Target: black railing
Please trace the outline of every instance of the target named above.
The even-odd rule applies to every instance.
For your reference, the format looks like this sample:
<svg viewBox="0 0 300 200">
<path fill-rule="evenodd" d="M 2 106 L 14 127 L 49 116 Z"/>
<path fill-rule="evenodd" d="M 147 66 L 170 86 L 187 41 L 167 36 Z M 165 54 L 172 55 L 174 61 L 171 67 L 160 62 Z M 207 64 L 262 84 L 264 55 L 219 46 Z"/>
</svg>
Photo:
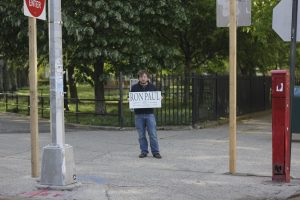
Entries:
<svg viewBox="0 0 300 200">
<path fill-rule="evenodd" d="M 207 120 L 215 120 L 221 117 L 227 117 L 229 113 L 229 76 L 212 76 L 208 77 L 200 76 L 193 76 L 193 122 L 195 123 Z M 237 82 L 237 115 L 241 115 L 253 112 L 261 111 L 266 110 L 271 108 L 271 78 L 268 76 L 258 76 L 256 77 L 238 77 Z"/>
<path fill-rule="evenodd" d="M 229 83 L 228 76 L 203 76 L 193 75 L 189 77 L 177 76 L 170 75 L 168 76 L 155 76 L 150 79 L 161 92 L 163 97 L 162 104 L 162 108 L 155 110 L 158 126 L 177 125 L 189 125 L 208 120 L 216 120 L 222 117 L 227 117 L 229 110 Z M 123 88 L 124 82 L 123 78 L 118 80 L 123 84 L 115 87 L 106 88 L 105 93 L 106 100 L 100 102 L 105 106 L 102 113 L 95 112 L 95 104 L 100 101 L 92 99 L 65 99 L 68 104 L 69 111 L 65 110 L 65 117 L 67 122 L 98 125 L 102 125 L 117 126 L 121 127 L 126 126 L 134 126 L 134 114 L 129 108 L 127 99 L 129 90 L 129 86 Z M 271 78 L 268 76 L 260 76 L 256 77 L 238 77 L 237 98 L 237 114 L 242 115 L 248 113 L 270 109 L 271 105 L 270 91 L 271 87 Z M 30 98 L 26 95 L 20 95 L 13 93 L 0 93 L 0 111 L 23 113 L 29 115 L 30 111 Z M 39 115 L 43 118 L 49 118 L 50 114 L 50 101 L 48 96 L 39 96 Z"/>
</svg>

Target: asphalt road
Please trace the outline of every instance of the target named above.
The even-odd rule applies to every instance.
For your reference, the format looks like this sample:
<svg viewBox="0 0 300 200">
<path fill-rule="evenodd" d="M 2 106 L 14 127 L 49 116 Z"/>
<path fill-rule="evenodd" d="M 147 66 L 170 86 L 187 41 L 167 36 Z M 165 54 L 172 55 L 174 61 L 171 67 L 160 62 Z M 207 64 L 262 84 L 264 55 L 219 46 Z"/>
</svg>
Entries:
<svg viewBox="0 0 300 200">
<path fill-rule="evenodd" d="M 138 159 L 139 150 L 136 130 L 100 130 L 81 127 L 68 128 L 66 134 L 66 142 L 74 147 L 74 151 L 77 176 L 81 186 L 71 191 L 51 190 L 37 188 L 38 183 L 36 179 L 31 178 L 29 119 L 10 114 L 0 114 L 0 199 L 15 200 L 76 200 L 189 200 L 280 200 L 293 198 L 300 193 L 300 143 L 295 136 L 292 148 L 292 157 L 291 174 L 293 178 L 290 183 L 276 183 L 271 181 L 272 169 L 272 139 L 270 114 L 253 118 L 241 120 L 238 124 L 237 145 L 237 171 L 235 175 L 228 174 L 228 124 L 202 129 L 182 130 L 178 129 L 158 132 L 161 149 L 162 159 L 155 159 L 150 155 L 144 159 Z M 40 138 L 41 148 L 50 143 L 49 123 L 45 121 L 40 123 Z"/>
</svg>

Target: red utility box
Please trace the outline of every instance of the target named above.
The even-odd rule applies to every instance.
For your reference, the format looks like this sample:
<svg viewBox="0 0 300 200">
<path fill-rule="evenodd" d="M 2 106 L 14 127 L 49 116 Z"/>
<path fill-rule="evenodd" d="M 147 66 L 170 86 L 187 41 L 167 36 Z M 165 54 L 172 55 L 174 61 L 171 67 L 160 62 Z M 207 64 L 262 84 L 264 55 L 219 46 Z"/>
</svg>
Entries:
<svg viewBox="0 0 300 200">
<path fill-rule="evenodd" d="M 288 70 L 273 70 L 272 73 L 272 169 L 272 181 L 290 182 L 290 82 L 289 84 L 290 78 Z"/>
</svg>

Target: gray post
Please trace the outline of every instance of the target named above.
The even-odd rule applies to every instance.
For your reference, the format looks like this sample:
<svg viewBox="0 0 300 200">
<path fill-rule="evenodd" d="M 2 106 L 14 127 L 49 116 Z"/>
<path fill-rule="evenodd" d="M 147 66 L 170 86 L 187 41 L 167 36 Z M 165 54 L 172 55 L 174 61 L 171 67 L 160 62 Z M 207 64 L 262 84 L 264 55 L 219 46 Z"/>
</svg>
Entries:
<svg viewBox="0 0 300 200">
<path fill-rule="evenodd" d="M 50 102 L 51 110 L 50 114 L 51 122 L 51 128 L 52 144 L 49 145 L 43 148 L 42 166 L 41 173 L 41 185 L 54 186 L 66 186 L 75 183 L 75 168 L 73 150 L 72 146 L 65 144 L 64 110 L 64 101 L 63 78 L 63 69 L 62 46 L 62 32 L 61 9 L 61 0 L 49 0 L 49 19 L 49 32 L 50 78 Z"/>
<path fill-rule="evenodd" d="M 50 100 L 51 110 L 51 123 L 52 143 L 61 147 L 63 147 L 65 142 L 64 125 L 64 112 L 63 103 L 64 94 L 63 87 L 63 71 L 62 48 L 62 34 L 61 27 L 62 23 L 61 18 L 61 4 L 60 6 L 61 1 L 53 0 L 49 0 L 49 33 L 50 69 L 50 94 L 51 102 Z"/>
<path fill-rule="evenodd" d="M 293 0 L 292 7 L 292 17 L 291 34 L 290 59 L 290 127 L 289 133 L 290 135 L 290 152 L 291 154 L 292 140 L 292 131 L 291 127 L 292 123 L 292 116 L 294 99 L 294 95 L 295 75 L 295 67 L 296 63 L 297 37 L 297 26 L 298 6 L 298 0 Z M 290 161 L 291 163 L 291 159 L 290 157 Z"/>
</svg>

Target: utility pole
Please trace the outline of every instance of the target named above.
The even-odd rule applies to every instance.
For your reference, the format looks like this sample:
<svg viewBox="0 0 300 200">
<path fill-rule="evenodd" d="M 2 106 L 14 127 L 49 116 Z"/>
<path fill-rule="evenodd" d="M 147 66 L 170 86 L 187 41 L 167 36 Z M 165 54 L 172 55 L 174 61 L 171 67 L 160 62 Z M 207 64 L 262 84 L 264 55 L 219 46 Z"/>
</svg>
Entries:
<svg viewBox="0 0 300 200">
<path fill-rule="evenodd" d="M 292 122 L 291 122 L 293 115 L 293 109 L 294 95 L 295 75 L 296 58 L 297 42 L 297 26 L 298 6 L 298 0 L 293 0 L 292 7 L 292 16 L 291 33 L 291 37 L 290 56 L 290 128 L 289 132 L 290 136 L 290 154 L 291 156 L 292 138 L 292 131 L 291 126 Z M 290 161 L 291 163 L 291 159 L 290 157 Z"/>
<path fill-rule="evenodd" d="M 237 102 L 236 98 L 237 80 L 236 59 L 237 61 L 237 40 L 236 42 L 237 36 L 237 25 L 236 8 L 236 4 L 237 6 L 236 0 L 230 0 L 230 24 L 229 29 L 230 35 L 229 36 L 230 50 L 229 60 L 230 70 L 230 79 L 229 86 L 230 90 L 229 105 L 229 140 L 229 169 L 231 174 L 235 174 L 236 172 L 236 106 Z"/>
<path fill-rule="evenodd" d="M 30 93 L 30 120 L 31 142 L 31 171 L 32 177 L 37 177 L 40 175 L 39 164 L 39 147 L 38 124 L 38 107 L 37 84 L 37 37 L 36 22 L 36 18 L 30 17 L 28 17 L 29 25 L 29 71 Z"/>
<path fill-rule="evenodd" d="M 76 182 L 75 168 L 73 150 L 72 146 L 65 144 L 64 110 L 64 98 L 63 75 L 62 39 L 62 31 L 61 8 L 61 0 L 48 0 L 49 16 L 49 32 L 50 78 L 50 102 L 51 110 L 50 114 L 51 122 L 51 133 L 52 143 L 49 145 L 43 148 L 42 168 L 41 179 L 41 185 L 54 186 L 64 186 L 72 184 Z"/>
</svg>

